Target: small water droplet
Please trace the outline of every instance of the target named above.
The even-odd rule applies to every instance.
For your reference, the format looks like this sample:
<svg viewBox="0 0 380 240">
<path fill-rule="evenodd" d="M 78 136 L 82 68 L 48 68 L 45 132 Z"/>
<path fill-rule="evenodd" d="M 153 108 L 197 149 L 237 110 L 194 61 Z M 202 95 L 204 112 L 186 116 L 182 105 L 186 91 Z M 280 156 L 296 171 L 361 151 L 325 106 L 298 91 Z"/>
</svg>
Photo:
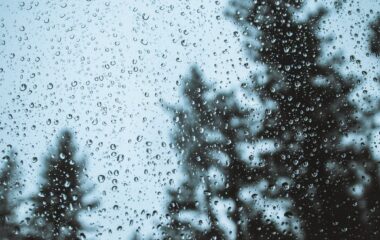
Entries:
<svg viewBox="0 0 380 240">
<path fill-rule="evenodd" d="M 25 91 L 27 88 L 27 86 L 24 82 L 22 85 L 21 83 L 20 89 L 21 91 Z"/>
<path fill-rule="evenodd" d="M 99 175 L 98 177 L 98 181 L 99 183 L 103 183 L 105 180 L 105 176 L 103 175 Z"/>
</svg>

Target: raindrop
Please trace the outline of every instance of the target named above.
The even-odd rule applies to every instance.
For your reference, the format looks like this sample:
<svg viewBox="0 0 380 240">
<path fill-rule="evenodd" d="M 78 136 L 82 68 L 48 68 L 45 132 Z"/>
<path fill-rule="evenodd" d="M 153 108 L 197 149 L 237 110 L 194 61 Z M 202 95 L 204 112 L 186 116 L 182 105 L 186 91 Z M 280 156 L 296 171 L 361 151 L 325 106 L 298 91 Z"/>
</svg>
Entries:
<svg viewBox="0 0 380 240">
<path fill-rule="evenodd" d="M 27 86 L 24 82 L 22 85 L 21 83 L 20 89 L 21 91 L 25 91 L 27 88 Z"/>
<path fill-rule="evenodd" d="M 284 190 L 289 190 L 290 187 L 288 183 L 287 182 L 283 182 L 285 183 L 282 183 L 282 186 Z"/>
<path fill-rule="evenodd" d="M 125 157 L 125 155 L 121 154 L 120 153 L 117 157 L 117 161 L 120 162 L 124 161 Z"/>
<path fill-rule="evenodd" d="M 142 19 L 146 21 L 147 20 L 149 19 L 149 15 L 148 15 L 144 13 L 142 15 Z"/>
<path fill-rule="evenodd" d="M 103 183 L 105 180 L 105 176 L 103 175 L 99 175 L 98 178 L 98 182 Z"/>
<path fill-rule="evenodd" d="M 293 213 L 289 211 L 288 211 L 284 213 L 284 216 L 288 218 L 292 218 L 293 217 Z"/>
</svg>

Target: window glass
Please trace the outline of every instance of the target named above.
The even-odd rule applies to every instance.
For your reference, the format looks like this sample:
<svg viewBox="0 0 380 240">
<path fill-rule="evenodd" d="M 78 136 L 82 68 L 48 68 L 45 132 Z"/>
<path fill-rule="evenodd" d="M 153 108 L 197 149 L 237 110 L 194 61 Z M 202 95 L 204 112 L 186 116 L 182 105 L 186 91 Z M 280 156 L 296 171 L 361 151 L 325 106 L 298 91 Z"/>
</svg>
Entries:
<svg viewBox="0 0 380 240">
<path fill-rule="evenodd" d="M 24 1 L 2 0 L 0 4 L 0 181 L 0 239 L 8 240 L 143 239 L 251 239 L 264 240 L 380 239 L 380 104 L 379 100 L 380 52 L 380 0 L 234 0 L 190 1 L 138 0 Z"/>
</svg>

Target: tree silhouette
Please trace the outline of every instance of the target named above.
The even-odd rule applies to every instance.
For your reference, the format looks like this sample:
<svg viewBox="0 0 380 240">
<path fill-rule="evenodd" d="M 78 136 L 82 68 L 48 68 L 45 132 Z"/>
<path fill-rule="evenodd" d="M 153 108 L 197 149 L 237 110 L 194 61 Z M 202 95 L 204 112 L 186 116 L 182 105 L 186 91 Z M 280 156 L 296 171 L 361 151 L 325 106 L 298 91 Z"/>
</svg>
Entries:
<svg viewBox="0 0 380 240">
<path fill-rule="evenodd" d="M 187 178 L 177 191 L 170 191 L 171 200 L 168 209 L 168 213 L 171 219 L 169 225 L 164 228 L 164 236 L 168 239 L 211 239 L 213 236 L 219 239 L 223 236 L 223 232 L 219 226 L 208 198 L 203 193 L 204 206 L 200 206 L 197 194 L 197 189 L 203 187 L 205 192 L 209 188 L 209 184 L 201 182 L 201 177 L 205 176 L 212 164 L 205 151 L 208 145 L 202 129 L 210 124 L 212 116 L 211 117 L 204 99 L 204 95 L 208 90 L 208 86 L 203 83 L 199 71 L 193 67 L 188 82 L 184 81 L 185 86 L 183 94 L 187 101 L 188 109 L 178 109 L 172 108 L 170 109 L 175 115 L 177 129 L 174 138 L 174 143 L 178 151 L 181 152 L 180 161 L 183 166 L 183 169 Z M 204 230 L 197 226 L 194 220 L 181 220 L 181 212 L 190 211 L 196 212 L 198 216 L 202 215 L 206 215 L 210 223 L 210 227 Z"/>
<path fill-rule="evenodd" d="M 274 239 L 288 239 L 284 234 L 280 234 L 274 223 L 265 220 L 261 213 L 257 211 L 251 203 L 243 200 L 240 195 L 244 187 L 253 187 L 268 174 L 266 166 L 250 165 L 248 159 L 243 159 L 239 145 L 252 142 L 252 135 L 250 127 L 253 123 L 253 119 L 249 112 L 240 107 L 232 92 L 224 93 L 216 93 L 210 90 L 210 86 L 202 79 L 200 71 L 193 67 L 190 77 L 183 80 L 184 87 L 183 95 L 188 102 L 181 108 L 169 108 L 175 116 L 176 127 L 174 137 L 174 144 L 178 151 L 180 162 L 186 179 L 178 189 L 170 192 L 171 201 L 168 207 L 169 225 L 164 228 L 164 234 L 170 239 L 226 239 L 236 237 L 236 239 L 253 239 L 252 233 L 256 232 L 264 237 L 255 239 L 263 239 L 271 233 Z M 231 208 L 227 211 L 229 221 L 233 223 L 236 228 L 235 236 L 227 232 L 217 215 L 216 206 L 227 201 L 233 203 Z M 200 228 L 197 224 L 201 225 L 205 223 L 190 219 L 185 220 L 184 215 L 189 211 L 198 216 L 207 216 L 207 227 Z M 222 180 L 218 180 L 213 172 L 222 174 Z"/>
<path fill-rule="evenodd" d="M 367 168 L 368 181 L 369 183 L 367 187 L 364 192 L 364 198 L 366 205 L 366 214 L 365 219 L 369 226 L 369 232 L 373 233 L 373 237 L 370 239 L 375 239 L 379 238 L 380 234 L 380 195 L 379 166 L 378 161 L 373 161 L 368 163 Z M 374 21 L 370 23 L 370 29 L 372 30 L 369 41 L 369 48 L 372 54 L 379 58 L 380 54 L 380 17 L 377 17 Z M 375 113 L 379 112 L 380 108 L 379 101 L 371 109 L 370 111 L 365 113 L 365 121 L 372 123 L 371 118 L 374 118 Z M 375 83 L 379 86 L 378 77 L 374 79 Z M 375 128 L 374 124 L 371 124 L 370 129 L 371 131 Z"/>
<path fill-rule="evenodd" d="M 69 240 L 78 239 L 85 234 L 84 232 L 85 228 L 79 219 L 80 212 L 84 210 L 95 206 L 96 202 L 89 203 L 85 203 L 83 199 L 88 191 L 84 188 L 82 183 L 84 171 L 84 160 L 79 160 L 76 156 L 76 149 L 73 142 L 72 134 L 68 131 L 64 131 L 60 136 L 56 149 L 50 153 L 45 159 L 45 168 L 42 177 L 44 182 L 38 195 L 31 197 L 35 205 L 30 227 L 31 231 L 27 239 L 46 239 Z"/>
<path fill-rule="evenodd" d="M 1 239 L 6 240 L 12 240 L 19 239 L 20 230 L 20 226 L 14 222 L 15 213 L 14 212 L 14 203 L 11 196 L 13 190 L 14 192 L 15 184 L 14 179 L 16 175 L 15 170 L 16 170 L 15 159 L 16 153 L 10 152 L 11 153 L 3 157 L 2 168 L 0 174 L 0 233 Z"/>
<path fill-rule="evenodd" d="M 369 230 L 367 222 L 363 220 L 363 208 L 359 203 L 359 199 L 351 193 L 355 184 L 362 182 L 357 170 L 360 169 L 371 174 L 374 161 L 367 144 L 359 147 L 353 144 L 343 144 L 342 139 L 360 130 L 360 123 L 355 115 L 357 109 L 349 100 L 349 95 L 354 86 L 355 79 L 345 78 L 333 67 L 340 64 L 339 59 L 335 57 L 328 60 L 321 60 L 322 42 L 327 41 L 319 37 L 319 23 L 326 12 L 322 8 L 302 21 L 293 17 L 303 5 L 303 1 L 293 0 L 270 0 L 266 1 L 255 1 L 248 7 L 244 1 L 233 1 L 234 15 L 237 24 L 249 32 L 249 27 L 255 28 L 258 34 L 259 47 L 255 50 L 251 44 L 247 44 L 251 58 L 260 63 L 266 68 L 263 78 L 253 73 L 252 80 L 254 88 L 267 108 L 267 113 L 263 120 L 261 129 L 255 138 L 273 141 L 277 146 L 275 151 L 261 155 L 265 163 L 271 166 L 270 173 L 273 178 L 273 185 L 278 176 L 288 176 L 290 188 L 287 192 L 279 191 L 279 196 L 286 194 L 293 202 L 292 213 L 301 219 L 302 234 L 304 239 L 379 239 L 377 231 Z"/>
</svg>

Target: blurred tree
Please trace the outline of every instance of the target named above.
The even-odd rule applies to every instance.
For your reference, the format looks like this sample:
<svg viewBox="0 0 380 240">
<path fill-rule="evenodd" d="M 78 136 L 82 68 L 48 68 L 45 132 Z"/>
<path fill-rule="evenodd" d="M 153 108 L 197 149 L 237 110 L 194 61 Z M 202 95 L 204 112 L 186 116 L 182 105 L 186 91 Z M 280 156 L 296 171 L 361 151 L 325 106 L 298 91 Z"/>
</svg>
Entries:
<svg viewBox="0 0 380 240">
<path fill-rule="evenodd" d="M 80 212 L 86 209 L 90 209 L 96 205 L 96 202 L 86 203 L 83 200 L 88 190 L 84 188 L 82 183 L 84 171 L 84 160 L 78 160 L 75 155 L 76 149 L 73 142 L 72 135 L 69 131 L 64 131 L 61 135 L 58 142 L 57 148 L 45 158 L 45 169 L 42 175 L 43 181 L 40 192 L 31 198 L 35 204 L 30 226 L 31 231 L 27 239 L 64 240 L 71 240 L 80 239 L 85 236 L 85 228 L 79 219 Z"/>
<path fill-rule="evenodd" d="M 366 173 L 368 176 L 368 186 L 364 192 L 364 198 L 366 205 L 366 210 L 367 210 L 365 218 L 369 226 L 369 230 L 373 235 L 372 239 L 376 239 L 380 238 L 380 191 L 379 168 L 379 161 L 372 161 L 367 164 L 366 168 L 368 169 Z M 371 32 L 369 42 L 369 48 L 372 54 L 378 57 L 380 56 L 380 17 L 377 17 L 374 21 L 370 22 L 370 26 Z M 365 112 L 365 117 L 364 121 L 367 123 L 371 123 L 369 127 L 371 131 L 372 130 L 378 129 L 379 126 L 376 126 L 374 119 L 377 112 L 379 112 L 380 108 L 379 100 L 377 98 L 377 103 L 374 105 L 371 104 L 369 112 Z M 374 78 L 375 85 L 379 86 L 379 76 Z M 370 135 L 367 142 L 370 144 L 374 144 L 370 142 Z M 379 74 L 378 72 L 375 74 Z"/>
<path fill-rule="evenodd" d="M 187 178 L 185 182 L 180 186 L 178 190 L 170 192 L 170 202 L 168 208 L 168 213 L 170 220 L 169 225 L 164 227 L 164 233 L 165 239 L 210 239 L 215 238 L 220 239 L 224 234 L 218 223 L 210 202 L 206 199 L 205 194 L 201 194 L 201 197 L 197 196 L 198 189 L 205 191 L 210 187 L 200 180 L 205 175 L 212 164 L 210 159 L 206 158 L 207 141 L 204 138 L 203 128 L 211 124 L 211 117 L 204 98 L 205 93 L 209 90 L 207 85 L 202 81 L 201 76 L 198 70 L 193 67 L 189 81 L 184 81 L 185 86 L 183 94 L 186 99 L 187 103 L 186 109 L 169 108 L 174 115 L 177 128 L 174 137 L 174 144 L 180 154 L 180 162 Z M 211 225 L 204 230 L 204 226 L 197 226 L 195 220 L 191 219 L 181 219 L 182 215 L 187 212 L 194 213 L 195 216 L 206 216 Z M 202 196 L 207 201 L 202 201 L 202 206 L 200 203 Z"/>
<path fill-rule="evenodd" d="M 363 207 L 353 192 L 354 186 L 363 182 L 359 173 L 360 168 L 367 172 L 374 162 L 368 146 L 364 144 L 343 144 L 343 139 L 360 130 L 360 123 L 355 115 L 357 109 L 349 100 L 349 95 L 354 86 L 354 79 L 343 77 L 334 67 L 340 64 L 337 57 L 327 60 L 321 58 L 322 44 L 326 41 L 319 37 L 320 21 L 325 14 L 324 10 L 320 9 L 302 21 L 295 17 L 302 7 L 304 1 L 294 0 L 282 0 L 254 1 L 249 4 L 245 1 L 232 1 L 233 15 L 237 24 L 243 27 L 245 35 L 252 36 L 252 42 L 248 43 L 247 48 L 252 58 L 266 69 L 264 76 L 252 75 L 252 82 L 266 109 L 266 114 L 256 138 L 273 141 L 277 147 L 274 151 L 260 156 L 269 167 L 273 178 L 271 184 L 275 185 L 276 176 L 286 176 L 290 178 L 288 190 L 279 191 L 279 196 L 284 195 L 293 201 L 292 214 L 301 219 L 302 235 L 304 239 L 380 239 L 376 231 L 369 230 L 368 225 L 363 219 Z M 255 40 L 259 41 L 257 49 L 253 48 Z"/>
<path fill-rule="evenodd" d="M 0 174 L 0 235 L 2 240 L 13 240 L 20 239 L 20 226 L 14 222 L 15 214 L 15 199 L 11 196 L 17 184 L 14 182 L 16 176 L 15 167 L 16 169 L 15 159 L 16 153 L 11 152 L 3 158 L 2 168 Z"/>
<path fill-rule="evenodd" d="M 164 235 L 169 239 L 265 239 L 265 237 L 258 237 L 271 235 L 274 239 L 288 239 L 285 234 L 280 232 L 271 221 L 266 221 L 254 207 L 251 202 L 242 200 L 241 193 L 244 188 L 253 187 L 261 181 L 263 177 L 268 175 L 266 167 L 250 164 L 248 159 L 242 159 L 241 144 L 252 143 L 251 127 L 253 119 L 248 111 L 239 106 L 232 92 L 218 94 L 211 90 L 202 78 L 199 70 L 193 67 L 190 78 L 183 79 L 184 88 L 183 92 L 186 102 L 182 108 L 169 108 L 174 115 L 176 127 L 174 137 L 174 145 L 178 151 L 180 164 L 185 177 L 184 181 L 178 189 L 170 192 L 170 202 L 168 208 L 168 216 L 170 223 L 164 227 Z M 217 209 L 223 208 L 224 203 L 232 203 L 231 207 L 227 209 L 227 219 L 234 224 L 236 233 L 228 232 L 218 216 L 222 215 L 222 211 Z M 206 217 L 207 221 L 194 219 Z M 186 214 L 193 216 L 186 219 Z M 252 236 L 253 231 L 258 236 Z"/>
</svg>

